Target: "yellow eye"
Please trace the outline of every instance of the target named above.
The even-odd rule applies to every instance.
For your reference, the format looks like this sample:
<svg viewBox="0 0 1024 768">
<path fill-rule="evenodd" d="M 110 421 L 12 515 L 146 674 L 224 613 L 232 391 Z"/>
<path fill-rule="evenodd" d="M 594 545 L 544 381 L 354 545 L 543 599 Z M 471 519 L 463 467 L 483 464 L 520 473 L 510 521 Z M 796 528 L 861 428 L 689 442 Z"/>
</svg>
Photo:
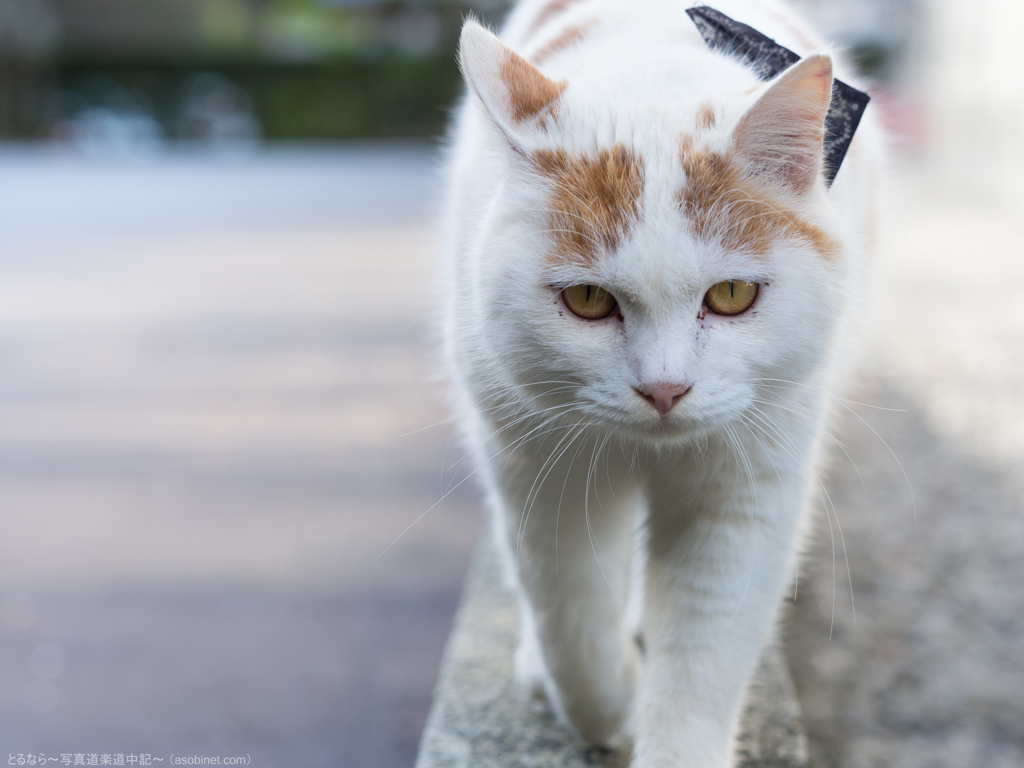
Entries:
<svg viewBox="0 0 1024 768">
<path fill-rule="evenodd" d="M 562 295 L 566 305 L 572 312 L 583 319 L 592 320 L 602 319 L 609 316 L 617 307 L 617 303 L 614 297 L 608 291 L 593 285 L 576 285 L 563 290 Z"/>
<path fill-rule="evenodd" d="M 758 283 L 735 280 L 729 280 L 714 285 L 706 294 L 704 299 L 708 308 L 716 314 L 727 316 L 737 315 L 747 310 L 754 302 L 758 295 L 759 289 Z"/>
</svg>

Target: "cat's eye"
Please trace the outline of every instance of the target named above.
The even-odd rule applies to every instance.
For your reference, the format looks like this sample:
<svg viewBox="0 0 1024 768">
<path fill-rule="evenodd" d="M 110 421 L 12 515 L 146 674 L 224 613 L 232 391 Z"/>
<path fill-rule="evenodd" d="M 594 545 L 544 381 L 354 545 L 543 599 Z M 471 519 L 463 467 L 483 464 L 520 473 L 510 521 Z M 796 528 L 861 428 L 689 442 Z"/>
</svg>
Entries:
<svg viewBox="0 0 1024 768">
<path fill-rule="evenodd" d="M 617 306 L 617 302 L 613 295 L 602 288 L 592 285 L 576 285 L 562 290 L 562 297 L 567 307 L 576 315 L 586 320 L 596 320 L 605 318 L 612 314 Z"/>
<path fill-rule="evenodd" d="M 706 294 L 704 300 L 707 307 L 716 314 L 727 316 L 738 315 L 750 308 L 759 294 L 759 283 L 739 280 L 730 280 L 721 282 L 711 287 Z"/>
</svg>

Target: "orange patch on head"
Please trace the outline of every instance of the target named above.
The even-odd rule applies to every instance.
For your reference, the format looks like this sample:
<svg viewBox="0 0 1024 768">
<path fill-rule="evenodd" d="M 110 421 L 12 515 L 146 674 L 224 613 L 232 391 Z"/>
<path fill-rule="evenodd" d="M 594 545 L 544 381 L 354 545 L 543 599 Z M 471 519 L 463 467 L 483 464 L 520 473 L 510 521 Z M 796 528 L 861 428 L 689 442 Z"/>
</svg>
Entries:
<svg viewBox="0 0 1024 768">
<path fill-rule="evenodd" d="M 698 111 L 696 121 L 698 131 L 707 131 L 714 127 L 716 120 L 712 105 L 710 101 L 705 101 Z"/>
<path fill-rule="evenodd" d="M 530 57 L 534 64 L 540 64 L 555 54 L 569 47 L 583 39 L 585 32 L 591 27 L 593 23 L 581 26 L 570 26 Z"/>
<path fill-rule="evenodd" d="M 510 116 L 513 122 L 520 123 L 534 118 L 550 106 L 560 97 L 566 86 L 565 80 L 555 82 L 542 75 L 538 70 L 521 57 L 510 50 L 506 50 L 499 74 L 506 85 L 509 96 Z"/>
<path fill-rule="evenodd" d="M 541 10 L 531 25 L 527 35 L 532 35 L 540 29 L 548 21 L 562 13 L 579 0 L 550 0 Z"/>
<path fill-rule="evenodd" d="M 758 255 L 767 254 L 779 238 L 793 238 L 805 242 L 825 258 L 834 258 L 841 252 L 838 243 L 822 230 L 804 219 L 780 197 L 762 182 L 750 175 L 731 153 L 722 154 L 696 148 L 692 137 L 684 136 L 680 151 L 680 159 L 687 177 L 685 185 L 677 195 L 677 204 L 690 223 L 696 237 L 709 241 L 716 241 L 729 250 L 745 251 Z"/>
<path fill-rule="evenodd" d="M 629 235 L 640 216 L 644 181 L 643 159 L 620 143 L 608 149 L 601 149 L 596 156 L 570 153 L 564 150 L 540 150 L 533 153 L 532 158 L 537 168 L 553 182 L 550 223 L 557 250 L 551 255 L 551 261 L 558 265 L 567 262 L 583 266 L 592 265 L 601 252 L 614 251 L 623 239 Z"/>
</svg>

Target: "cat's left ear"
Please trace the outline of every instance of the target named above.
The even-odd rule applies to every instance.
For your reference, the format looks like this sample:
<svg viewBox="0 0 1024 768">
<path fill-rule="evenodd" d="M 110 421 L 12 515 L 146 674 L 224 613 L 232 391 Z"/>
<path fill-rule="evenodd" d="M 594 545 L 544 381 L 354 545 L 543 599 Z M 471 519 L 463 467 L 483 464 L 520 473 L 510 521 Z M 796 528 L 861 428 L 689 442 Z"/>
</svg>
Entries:
<svg viewBox="0 0 1024 768">
<path fill-rule="evenodd" d="M 832 61 L 828 55 L 813 55 L 799 61 L 774 80 L 760 98 L 741 120 L 733 135 L 733 143 L 738 155 L 754 174 L 764 176 L 797 194 L 803 194 L 809 190 L 821 173 L 824 124 L 831 100 L 833 77 Z"/>
<path fill-rule="evenodd" d="M 460 41 L 459 60 L 463 75 L 470 90 L 480 101 L 491 118 L 513 143 L 518 146 L 517 136 L 525 129 L 537 126 L 555 107 L 566 85 L 565 81 L 554 81 L 502 43 L 497 37 L 470 18 L 463 26 Z"/>
</svg>

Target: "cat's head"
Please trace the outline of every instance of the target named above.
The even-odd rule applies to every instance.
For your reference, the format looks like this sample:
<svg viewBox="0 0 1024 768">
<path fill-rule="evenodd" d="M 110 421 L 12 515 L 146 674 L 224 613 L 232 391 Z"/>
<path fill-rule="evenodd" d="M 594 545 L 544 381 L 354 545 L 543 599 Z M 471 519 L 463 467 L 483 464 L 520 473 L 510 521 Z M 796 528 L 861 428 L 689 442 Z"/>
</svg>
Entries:
<svg viewBox="0 0 1024 768">
<path fill-rule="evenodd" d="M 829 202 L 821 171 L 823 126 L 830 100 L 833 66 L 828 55 L 809 56 L 766 85 L 740 64 L 689 46 L 670 56 L 664 50 L 618 55 L 610 49 L 604 65 L 589 55 L 584 66 L 565 57 L 540 70 L 472 21 L 463 30 L 460 57 L 487 162 L 475 171 L 494 195 L 474 242 L 473 275 L 461 279 L 462 299 L 477 308 L 474 350 L 486 349 L 488 383 L 535 409 L 655 442 L 682 440 L 724 426 L 752 408 L 773 386 L 807 382 L 826 357 L 845 301 L 844 268 L 848 248 L 842 222 Z"/>
</svg>

